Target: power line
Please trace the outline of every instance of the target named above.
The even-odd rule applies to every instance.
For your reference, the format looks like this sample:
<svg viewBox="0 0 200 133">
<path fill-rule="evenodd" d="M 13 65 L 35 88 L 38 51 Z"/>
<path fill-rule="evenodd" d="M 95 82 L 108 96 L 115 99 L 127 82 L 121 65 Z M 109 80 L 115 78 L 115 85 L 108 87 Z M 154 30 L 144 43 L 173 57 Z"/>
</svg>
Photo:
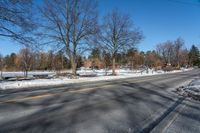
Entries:
<svg viewBox="0 0 200 133">
<path fill-rule="evenodd" d="M 166 0 L 170 2 L 177 3 L 186 5 L 199 6 L 200 6 L 200 4 L 192 2 L 189 2 L 177 0 Z M 200 2 L 199 0 L 197 1 Z"/>
</svg>

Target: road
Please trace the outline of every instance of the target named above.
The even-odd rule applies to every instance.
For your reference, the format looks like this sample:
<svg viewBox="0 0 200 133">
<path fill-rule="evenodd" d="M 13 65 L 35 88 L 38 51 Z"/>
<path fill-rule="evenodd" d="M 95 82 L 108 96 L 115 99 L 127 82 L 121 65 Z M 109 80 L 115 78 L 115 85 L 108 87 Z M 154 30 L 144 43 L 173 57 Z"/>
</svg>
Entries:
<svg viewBox="0 0 200 133">
<path fill-rule="evenodd" d="M 164 132 L 168 133 L 177 132 L 185 133 L 192 132 L 200 132 L 200 102 L 187 99 L 177 95 L 173 90 L 194 78 L 200 75 L 199 69 L 195 69 L 191 71 L 172 74 L 150 76 L 109 81 L 103 81 L 96 83 L 84 83 L 65 86 L 44 88 L 37 88 L 18 90 L 0 91 L 0 133 L 80 133 L 107 133 L 158 132 Z"/>
</svg>

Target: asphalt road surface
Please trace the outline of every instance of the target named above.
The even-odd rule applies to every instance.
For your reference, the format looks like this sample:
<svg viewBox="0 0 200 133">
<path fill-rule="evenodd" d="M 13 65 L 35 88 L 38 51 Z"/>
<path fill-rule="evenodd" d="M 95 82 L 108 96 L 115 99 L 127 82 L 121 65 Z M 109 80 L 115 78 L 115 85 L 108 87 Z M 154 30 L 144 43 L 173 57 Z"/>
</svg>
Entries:
<svg viewBox="0 0 200 133">
<path fill-rule="evenodd" d="M 109 81 L 94 82 L 77 84 L 73 84 L 66 86 L 43 88 L 30 88 L 18 90 L 6 90 L 0 92 L 0 133 L 80 133 L 117 133 L 148 132 L 163 132 L 170 133 L 179 132 L 183 133 L 194 132 L 198 133 L 200 130 L 200 102 L 187 99 L 177 95 L 173 90 L 194 78 L 199 77 L 200 73 L 199 69 L 195 69 L 191 71 L 172 74 L 160 75 L 125 79 Z"/>
</svg>

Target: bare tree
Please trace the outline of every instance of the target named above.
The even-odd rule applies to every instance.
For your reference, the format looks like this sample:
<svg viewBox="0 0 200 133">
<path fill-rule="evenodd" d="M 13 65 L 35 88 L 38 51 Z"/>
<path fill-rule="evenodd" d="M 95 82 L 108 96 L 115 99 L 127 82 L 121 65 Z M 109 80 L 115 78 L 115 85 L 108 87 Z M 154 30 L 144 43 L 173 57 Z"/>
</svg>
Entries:
<svg viewBox="0 0 200 133">
<path fill-rule="evenodd" d="M 156 50 L 157 54 L 162 61 L 163 63 L 167 64 L 167 58 L 166 53 L 164 47 L 165 46 L 161 43 L 160 43 L 156 45 Z"/>
<path fill-rule="evenodd" d="M 110 67 L 111 61 L 111 57 L 109 53 L 106 53 L 105 49 L 102 53 L 102 59 L 105 71 L 105 75 L 107 75 L 108 71 L 107 73 L 108 70 L 109 65 Z"/>
<path fill-rule="evenodd" d="M 189 56 L 188 55 L 189 51 L 186 49 L 182 49 L 180 52 L 179 60 L 180 66 L 184 67 L 182 66 L 187 67 L 188 67 L 189 63 Z"/>
<path fill-rule="evenodd" d="M 164 63 L 165 64 L 166 64 L 170 65 L 172 60 L 173 54 L 173 48 L 174 46 L 172 41 L 168 41 L 157 45 L 156 47 L 157 53 L 160 57 L 160 59 L 161 57 Z"/>
<path fill-rule="evenodd" d="M 184 44 L 184 43 L 183 39 L 179 38 L 174 42 L 174 47 L 175 59 L 177 63 L 176 64 L 179 69 L 180 66 L 180 60 L 182 48 Z"/>
<path fill-rule="evenodd" d="M 66 50 L 66 53 L 71 62 L 72 70 L 72 72 L 75 76 L 77 67 L 78 57 L 84 53 L 89 47 L 87 42 L 90 37 L 91 36 L 97 32 L 97 15 L 96 2 L 92 0 L 54 0 L 48 1 L 50 0 L 45 0 L 45 6 L 40 8 L 44 17 L 44 21 L 45 23 L 42 27 L 46 30 L 45 34 L 49 41 L 48 44 L 56 44 L 56 48 Z"/>
<path fill-rule="evenodd" d="M 32 11 L 32 4 L 33 6 L 32 0 L 1 0 L 0 3 L 0 37 L 4 37 L 12 39 L 21 43 L 27 45 L 33 42 L 33 39 L 31 34 L 30 34 L 36 27 L 33 20 L 33 15 L 31 11 Z"/>
<path fill-rule="evenodd" d="M 135 58 L 137 58 L 136 55 L 138 52 L 136 49 L 129 49 L 127 53 L 128 60 L 131 66 L 131 70 L 135 69 L 134 68 L 134 65 L 137 65 L 136 62 L 137 59 Z"/>
<path fill-rule="evenodd" d="M 33 57 L 32 52 L 27 48 L 23 48 L 25 49 L 21 49 L 20 53 L 21 65 L 24 72 L 24 76 L 27 77 L 28 76 L 28 72 L 31 68 L 33 64 Z"/>
<path fill-rule="evenodd" d="M 173 42 L 169 41 L 168 41 L 164 44 L 164 48 L 165 48 L 168 61 L 167 64 L 170 65 L 171 65 L 171 63 L 173 55 Z"/>
<path fill-rule="evenodd" d="M 154 50 L 152 51 L 147 51 L 146 54 L 145 58 L 146 62 L 145 60 L 146 66 L 147 66 L 151 68 L 152 68 L 156 66 L 156 62 L 158 59 L 158 57 L 155 51 Z"/>
<path fill-rule="evenodd" d="M 157 49 L 156 47 L 157 53 L 163 61 L 165 65 L 166 64 L 173 64 L 171 65 L 178 67 L 179 69 L 180 65 L 180 60 L 183 49 L 184 42 L 183 39 L 179 38 L 174 41 L 167 41 L 163 43 L 157 45 Z"/>
<path fill-rule="evenodd" d="M 115 64 L 117 52 L 118 53 L 126 51 L 131 48 L 134 48 L 136 44 L 140 42 L 141 41 L 143 37 L 141 33 L 138 29 L 134 28 L 131 20 L 129 16 L 127 15 L 122 14 L 118 11 L 117 10 L 113 10 L 113 11 L 104 17 L 104 20 L 102 25 L 100 28 L 101 30 L 98 36 L 98 40 L 97 41 L 101 48 L 102 48 L 111 54 L 112 60 L 112 74 L 115 75 L 116 75 L 115 68 Z"/>
</svg>

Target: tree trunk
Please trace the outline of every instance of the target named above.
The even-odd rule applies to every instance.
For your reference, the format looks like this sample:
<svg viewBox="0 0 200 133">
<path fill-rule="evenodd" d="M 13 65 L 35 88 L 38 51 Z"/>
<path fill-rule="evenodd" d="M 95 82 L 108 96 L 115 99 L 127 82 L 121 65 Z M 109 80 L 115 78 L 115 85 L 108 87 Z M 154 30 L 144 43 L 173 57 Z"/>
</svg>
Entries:
<svg viewBox="0 0 200 133">
<path fill-rule="evenodd" d="M 71 61 L 72 71 L 72 73 L 75 77 L 76 75 L 77 63 L 76 62 L 73 58 Z"/>
<path fill-rule="evenodd" d="M 113 57 L 112 60 L 112 75 L 116 75 L 115 68 L 115 57 Z"/>
<path fill-rule="evenodd" d="M 64 64 L 63 61 L 64 63 L 63 54 L 61 57 L 62 69 L 63 70 L 64 69 L 64 65 L 62 64 Z"/>
<path fill-rule="evenodd" d="M 28 76 L 28 70 L 26 70 L 26 79 Z"/>
<path fill-rule="evenodd" d="M 131 65 L 131 70 L 133 70 L 134 66 L 134 62 L 132 58 Z"/>
<path fill-rule="evenodd" d="M 1 69 L 1 79 L 3 79 L 3 73 Z"/>
<path fill-rule="evenodd" d="M 180 61 L 178 56 L 177 61 L 177 67 L 179 70 L 180 66 Z"/>
<path fill-rule="evenodd" d="M 178 60 L 178 63 L 177 68 L 180 68 L 180 64 Z"/>
<path fill-rule="evenodd" d="M 28 75 L 28 70 L 25 70 L 24 73 L 24 75 L 27 79 Z"/>
<path fill-rule="evenodd" d="M 107 76 L 107 66 L 105 69 L 105 76 Z"/>
<path fill-rule="evenodd" d="M 171 60 L 169 56 L 168 61 L 168 65 L 171 65 Z"/>
</svg>

